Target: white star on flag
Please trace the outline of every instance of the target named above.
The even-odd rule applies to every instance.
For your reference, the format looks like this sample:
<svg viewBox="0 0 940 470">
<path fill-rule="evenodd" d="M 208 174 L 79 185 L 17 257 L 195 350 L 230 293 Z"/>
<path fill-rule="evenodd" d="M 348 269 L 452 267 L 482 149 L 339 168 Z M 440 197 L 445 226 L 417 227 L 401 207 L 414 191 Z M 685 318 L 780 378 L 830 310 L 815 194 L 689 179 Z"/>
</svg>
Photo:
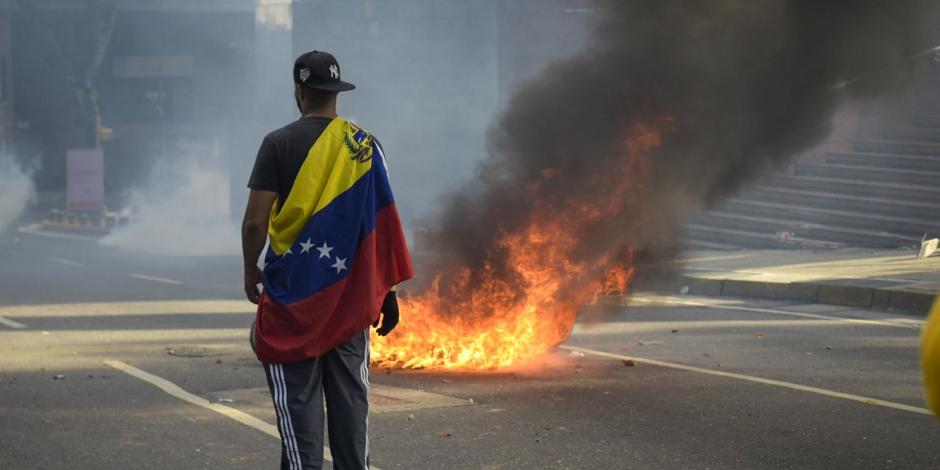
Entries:
<svg viewBox="0 0 940 470">
<path fill-rule="evenodd" d="M 282 255 L 284 256 L 291 255 L 295 254 L 291 251 L 293 250 L 289 247 L 287 251 Z"/>
<path fill-rule="evenodd" d="M 319 251 L 319 258 L 317 259 L 324 258 L 330 258 L 331 256 L 331 252 L 333 249 L 333 247 L 328 246 L 326 242 L 324 240 L 323 245 L 324 246 L 318 247 L 315 248 Z"/>
<path fill-rule="evenodd" d="M 303 242 L 300 244 L 302 248 L 301 254 L 305 254 L 310 251 L 310 249 L 315 246 L 313 245 L 315 244 L 311 243 L 311 239 L 308 238 L 306 242 Z"/>
<path fill-rule="evenodd" d="M 347 269 L 346 264 L 346 258 L 341 258 L 337 257 L 337 261 L 330 267 L 336 268 L 338 274 L 342 271 Z"/>
</svg>

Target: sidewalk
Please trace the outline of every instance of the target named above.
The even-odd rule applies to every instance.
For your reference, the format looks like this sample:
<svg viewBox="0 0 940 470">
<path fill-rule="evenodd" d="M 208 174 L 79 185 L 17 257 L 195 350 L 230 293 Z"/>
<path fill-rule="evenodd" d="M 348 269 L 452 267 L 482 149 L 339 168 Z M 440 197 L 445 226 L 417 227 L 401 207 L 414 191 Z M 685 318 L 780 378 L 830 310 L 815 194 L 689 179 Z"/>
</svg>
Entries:
<svg viewBox="0 0 940 470">
<path fill-rule="evenodd" d="M 851 248 L 827 251 L 758 250 L 726 251 L 695 251 L 687 253 L 677 263 L 682 274 L 678 288 L 688 294 L 718 296 L 728 296 L 800 301 L 890 310 L 923 315 L 927 313 L 940 289 L 940 255 L 918 260 L 912 250 L 878 250 Z"/>
</svg>

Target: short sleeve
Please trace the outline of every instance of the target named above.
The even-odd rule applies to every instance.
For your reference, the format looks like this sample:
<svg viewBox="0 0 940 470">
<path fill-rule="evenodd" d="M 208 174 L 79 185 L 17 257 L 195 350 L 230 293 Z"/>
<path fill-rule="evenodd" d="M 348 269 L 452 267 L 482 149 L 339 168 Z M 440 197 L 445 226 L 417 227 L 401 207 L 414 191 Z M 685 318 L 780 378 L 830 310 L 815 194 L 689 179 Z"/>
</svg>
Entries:
<svg viewBox="0 0 940 470">
<path fill-rule="evenodd" d="M 388 173 L 388 164 L 386 159 L 384 150 L 381 145 L 381 144 L 377 138 L 373 137 L 374 149 L 378 155 L 387 173 Z"/>
<path fill-rule="evenodd" d="M 279 192 L 278 177 L 277 150 L 276 146 L 269 137 L 265 137 L 259 149 L 253 169 L 249 180 L 248 187 L 252 189 Z"/>
</svg>

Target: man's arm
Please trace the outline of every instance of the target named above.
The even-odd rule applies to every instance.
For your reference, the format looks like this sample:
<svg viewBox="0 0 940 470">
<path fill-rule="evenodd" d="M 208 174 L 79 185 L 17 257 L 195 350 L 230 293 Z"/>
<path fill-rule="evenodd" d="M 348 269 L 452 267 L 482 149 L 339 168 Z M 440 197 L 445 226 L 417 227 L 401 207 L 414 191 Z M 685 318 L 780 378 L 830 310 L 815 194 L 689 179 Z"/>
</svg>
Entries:
<svg viewBox="0 0 940 470">
<path fill-rule="evenodd" d="M 242 244 L 244 268 L 244 286 L 247 299 L 257 305 L 260 300 L 260 292 L 258 286 L 262 280 L 262 273 L 256 264 L 264 247 L 267 235 L 268 221 L 273 204 L 278 195 L 277 192 L 251 189 L 242 225 Z"/>
</svg>

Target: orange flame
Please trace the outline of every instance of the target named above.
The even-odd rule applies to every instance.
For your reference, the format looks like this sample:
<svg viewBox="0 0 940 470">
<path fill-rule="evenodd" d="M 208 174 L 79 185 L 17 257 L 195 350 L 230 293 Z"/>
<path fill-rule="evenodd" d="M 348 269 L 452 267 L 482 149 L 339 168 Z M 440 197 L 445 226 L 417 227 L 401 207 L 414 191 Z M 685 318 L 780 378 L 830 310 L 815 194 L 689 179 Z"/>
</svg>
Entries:
<svg viewBox="0 0 940 470">
<path fill-rule="evenodd" d="M 582 260 L 576 252 L 583 241 L 579 238 L 589 228 L 607 218 L 628 215 L 650 175 L 648 151 L 660 144 L 660 134 L 653 126 L 639 124 L 632 126 L 622 146 L 622 152 L 604 172 L 604 181 L 614 183 L 603 191 L 604 197 L 593 200 L 573 199 L 562 207 L 549 207 L 538 199 L 539 188 L 561 174 L 556 170 L 542 170 L 538 179 L 526 188 L 533 197 L 531 216 L 522 229 L 503 235 L 477 274 L 466 268 L 457 269 L 447 289 L 456 292 L 471 292 L 466 299 L 452 303 L 443 302 L 440 295 L 441 275 L 423 293 L 401 300 L 401 323 L 388 337 L 372 337 L 371 356 L 374 365 L 393 368 L 494 369 L 520 365 L 554 348 L 568 337 L 581 307 L 589 303 L 600 293 L 616 292 L 626 294 L 633 277 L 632 248 L 617 253 L 614 247 L 598 259 Z M 511 267 L 512 273 L 497 272 L 493 256 L 506 256 L 503 265 Z M 479 282 L 470 290 L 470 280 L 475 273 Z"/>
</svg>

